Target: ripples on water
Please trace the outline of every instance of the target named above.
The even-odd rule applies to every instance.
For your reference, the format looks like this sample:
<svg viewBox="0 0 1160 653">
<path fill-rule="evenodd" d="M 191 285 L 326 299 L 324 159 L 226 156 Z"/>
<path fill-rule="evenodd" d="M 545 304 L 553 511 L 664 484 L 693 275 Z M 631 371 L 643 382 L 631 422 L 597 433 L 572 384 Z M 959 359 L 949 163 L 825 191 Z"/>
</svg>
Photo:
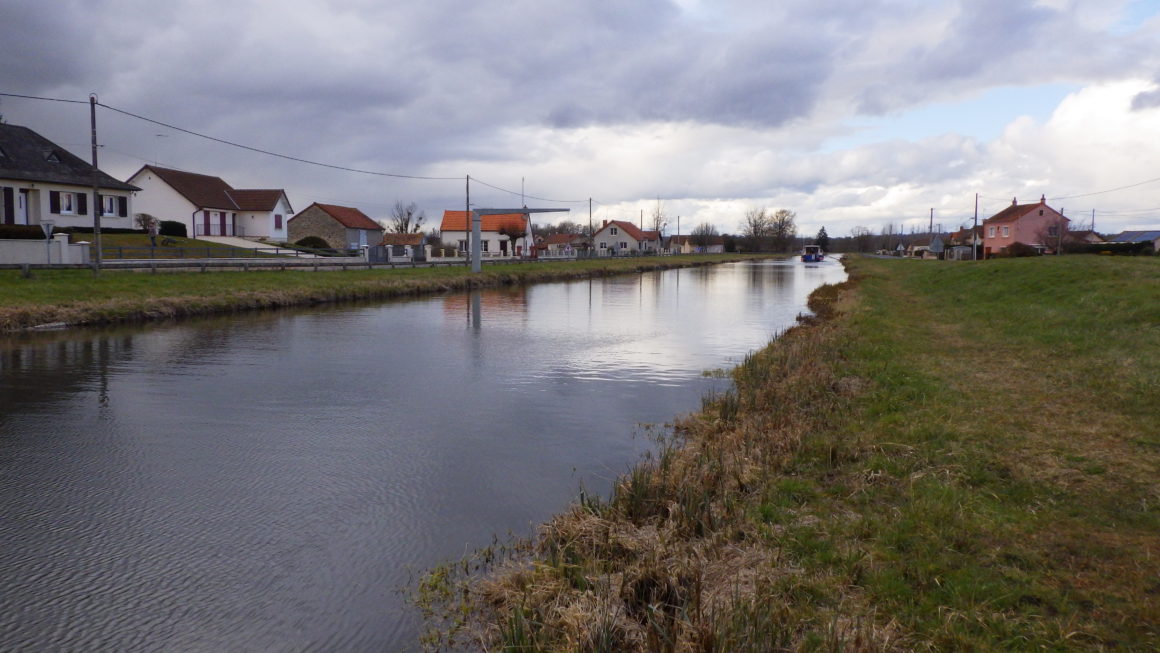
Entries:
<svg viewBox="0 0 1160 653">
<path fill-rule="evenodd" d="M 412 648 L 418 622 L 397 593 L 412 571 L 459 556 L 511 531 L 522 534 L 566 505 L 579 487 L 605 488 L 651 445 L 633 427 L 697 409 L 702 393 L 725 382 L 700 373 L 734 364 L 792 323 L 814 285 L 843 278 L 839 267 L 768 263 L 722 266 L 387 303 L 186 322 L 179 325 L 14 337 L 0 345 L 0 650 L 392 650 Z"/>
</svg>

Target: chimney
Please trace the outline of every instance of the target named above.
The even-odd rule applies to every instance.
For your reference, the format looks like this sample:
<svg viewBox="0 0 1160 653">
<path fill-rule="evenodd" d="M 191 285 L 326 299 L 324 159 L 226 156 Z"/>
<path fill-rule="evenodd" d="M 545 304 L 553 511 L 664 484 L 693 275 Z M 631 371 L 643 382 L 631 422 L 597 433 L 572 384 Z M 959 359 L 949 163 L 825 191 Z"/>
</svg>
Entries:
<svg viewBox="0 0 1160 653">
<path fill-rule="evenodd" d="M 607 227 L 608 223 L 608 220 L 606 219 L 604 220 L 603 221 L 602 228 Z"/>
<path fill-rule="evenodd" d="M 1017 198 L 1013 197 L 1012 206 L 1017 206 Z"/>
<path fill-rule="evenodd" d="M 1041 195 L 1041 199 L 1040 203 L 1043 204 L 1045 204 L 1045 194 L 1043 195 Z"/>
</svg>

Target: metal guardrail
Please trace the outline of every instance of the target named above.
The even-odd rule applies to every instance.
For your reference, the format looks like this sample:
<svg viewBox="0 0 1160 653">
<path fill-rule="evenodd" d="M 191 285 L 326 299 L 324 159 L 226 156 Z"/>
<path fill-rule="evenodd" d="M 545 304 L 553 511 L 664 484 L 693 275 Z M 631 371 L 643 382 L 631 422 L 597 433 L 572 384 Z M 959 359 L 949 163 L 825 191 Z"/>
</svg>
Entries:
<svg viewBox="0 0 1160 653">
<path fill-rule="evenodd" d="M 310 258 L 325 257 L 350 257 L 360 255 L 356 250 L 347 250 L 269 247 L 265 248 L 201 247 L 141 247 L 107 246 L 102 248 L 102 260 L 132 259 L 163 260 L 176 259 L 255 258 L 278 257 Z"/>
</svg>

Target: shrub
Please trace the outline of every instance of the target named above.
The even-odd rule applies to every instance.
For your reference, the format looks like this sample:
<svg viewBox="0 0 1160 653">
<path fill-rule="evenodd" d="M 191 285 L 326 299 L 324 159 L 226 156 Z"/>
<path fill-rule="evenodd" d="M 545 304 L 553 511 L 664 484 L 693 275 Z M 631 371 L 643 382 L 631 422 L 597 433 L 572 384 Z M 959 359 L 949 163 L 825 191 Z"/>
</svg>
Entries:
<svg viewBox="0 0 1160 653">
<path fill-rule="evenodd" d="M 26 225 L 0 224 L 0 239 L 27 240 L 44 240 L 46 236 L 40 225 Z"/>
<path fill-rule="evenodd" d="M 188 237 L 187 227 L 184 222 L 167 220 L 161 220 L 159 226 L 159 235 L 164 236 L 179 237 L 184 238 Z"/>
<path fill-rule="evenodd" d="M 1006 248 L 1008 249 L 1002 255 L 1006 257 L 1028 257 L 1040 255 L 1040 252 L 1031 246 L 1020 242 L 1016 242 Z"/>
<path fill-rule="evenodd" d="M 295 244 L 300 247 L 315 249 L 329 249 L 330 245 L 323 238 L 316 236 L 307 236 L 297 241 Z"/>
</svg>

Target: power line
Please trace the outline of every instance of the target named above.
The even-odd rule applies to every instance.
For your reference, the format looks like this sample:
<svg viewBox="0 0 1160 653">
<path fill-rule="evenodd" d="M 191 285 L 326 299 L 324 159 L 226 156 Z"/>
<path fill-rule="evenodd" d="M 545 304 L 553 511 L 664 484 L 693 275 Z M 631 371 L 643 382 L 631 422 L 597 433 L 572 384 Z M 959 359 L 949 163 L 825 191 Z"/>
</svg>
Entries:
<svg viewBox="0 0 1160 653">
<path fill-rule="evenodd" d="M 130 117 L 218 143 L 282 159 L 331 169 L 385 177 L 425 180 L 458 180 L 462 177 L 440 177 L 399 174 L 353 168 L 319 162 L 278 153 L 214 137 L 143 116 L 102 103 L 98 101 L 98 105 L 110 110 Z"/>
<path fill-rule="evenodd" d="M 71 100 L 67 99 L 43 97 L 8 93 L 0 93 L 0 97 L 7 97 L 36 100 L 78 104 L 88 104 L 88 101 Z"/>
<path fill-rule="evenodd" d="M 542 201 L 561 203 L 587 203 L 588 199 L 576 200 L 565 200 L 546 198 L 529 195 L 513 191 L 490 184 L 473 176 L 470 180 L 496 190 L 514 195 L 522 195 L 527 198 Z"/>
<path fill-rule="evenodd" d="M 1160 181 L 1160 177 L 1152 179 L 1128 185 L 1101 191 L 1067 196 L 1061 196 L 1050 198 L 1052 200 L 1060 200 L 1078 198 L 1104 194 L 1132 188 Z"/>
</svg>

